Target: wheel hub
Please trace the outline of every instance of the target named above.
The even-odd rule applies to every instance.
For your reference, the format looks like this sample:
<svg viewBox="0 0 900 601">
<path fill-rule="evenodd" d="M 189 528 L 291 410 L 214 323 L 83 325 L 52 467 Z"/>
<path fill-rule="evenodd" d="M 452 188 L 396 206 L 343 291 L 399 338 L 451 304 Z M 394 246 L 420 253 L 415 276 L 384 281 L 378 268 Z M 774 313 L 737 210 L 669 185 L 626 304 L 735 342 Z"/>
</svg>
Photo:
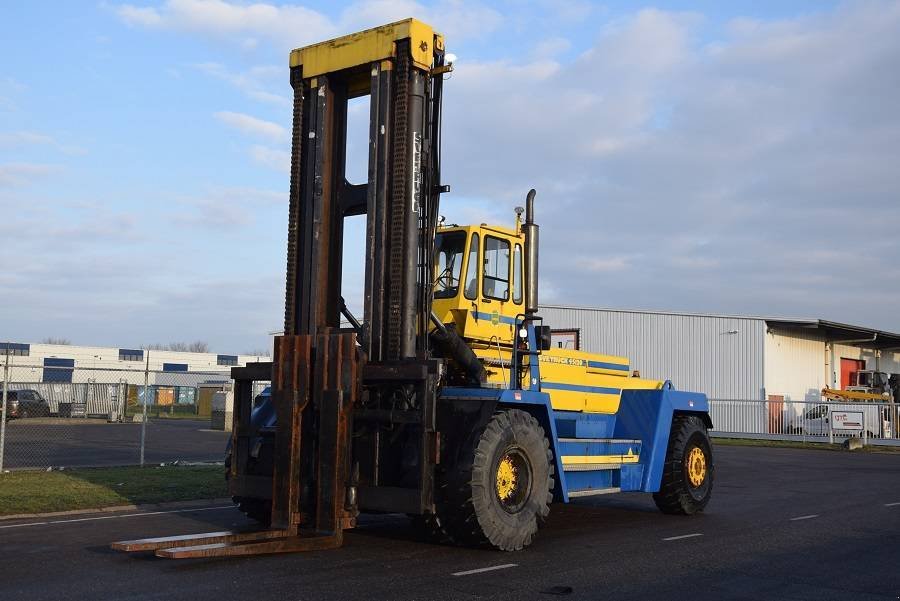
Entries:
<svg viewBox="0 0 900 601">
<path fill-rule="evenodd" d="M 500 461 L 498 465 L 496 477 L 496 490 L 498 498 L 502 501 L 506 501 L 512 496 L 516 489 L 517 483 L 517 469 L 511 457 L 507 453 Z"/>
<path fill-rule="evenodd" d="M 701 448 L 695 446 L 689 452 L 687 460 L 687 469 L 689 482 L 695 488 L 700 486 L 706 478 L 706 458 L 705 454 Z"/>
</svg>

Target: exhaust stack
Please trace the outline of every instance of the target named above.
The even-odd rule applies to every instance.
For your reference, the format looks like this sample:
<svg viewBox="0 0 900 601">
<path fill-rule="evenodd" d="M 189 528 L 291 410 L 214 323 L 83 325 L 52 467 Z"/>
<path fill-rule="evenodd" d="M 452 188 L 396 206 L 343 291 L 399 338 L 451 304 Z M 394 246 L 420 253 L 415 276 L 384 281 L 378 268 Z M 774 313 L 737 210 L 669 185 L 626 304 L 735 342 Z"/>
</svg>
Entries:
<svg viewBox="0 0 900 601">
<path fill-rule="evenodd" d="M 538 310 L 538 260 L 539 238 L 539 227 L 534 220 L 534 200 L 536 193 L 535 189 L 531 189 L 527 194 L 526 203 L 526 217 L 523 229 L 525 236 L 525 311 L 526 315 L 535 315 Z"/>
</svg>

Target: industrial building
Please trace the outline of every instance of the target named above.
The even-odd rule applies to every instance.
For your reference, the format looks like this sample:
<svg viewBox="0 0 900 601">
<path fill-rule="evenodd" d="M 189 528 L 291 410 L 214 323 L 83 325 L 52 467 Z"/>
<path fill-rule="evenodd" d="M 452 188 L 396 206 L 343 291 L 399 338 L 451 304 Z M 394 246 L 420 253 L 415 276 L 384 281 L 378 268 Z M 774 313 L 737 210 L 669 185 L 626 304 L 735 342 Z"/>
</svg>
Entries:
<svg viewBox="0 0 900 601">
<path fill-rule="evenodd" d="M 82 383 L 101 378 L 108 381 L 110 372 L 115 374 L 115 381 L 123 381 L 130 384 L 144 384 L 144 371 L 149 368 L 150 383 L 188 382 L 189 374 L 195 374 L 191 379 L 200 382 L 208 378 L 221 380 L 230 378 L 229 373 L 232 366 L 245 365 L 249 362 L 266 361 L 268 357 L 241 355 L 154 350 L 136 348 L 96 347 L 67 345 L 0 342 L 0 355 L 4 360 L 8 348 L 9 362 L 13 378 L 18 381 L 70 383 Z M 108 375 L 99 376 L 102 371 Z"/>
<path fill-rule="evenodd" d="M 671 380 L 678 389 L 701 391 L 714 399 L 819 401 L 822 388 L 844 388 L 855 382 L 855 373 L 864 369 L 900 374 L 900 334 L 819 319 L 798 319 L 664 312 L 544 305 L 539 313 L 554 332 L 554 345 L 629 357 L 631 370 L 638 370 L 643 377 Z"/>
<path fill-rule="evenodd" d="M 51 415 L 67 415 L 98 416 L 115 412 L 120 416 L 126 414 L 126 406 L 133 408 L 141 404 L 165 407 L 169 413 L 184 411 L 206 417 L 212 410 L 212 400 L 216 392 L 229 389 L 231 367 L 261 361 L 268 361 L 270 357 L 125 348 L 1 342 L 0 355 L 4 363 L 9 355 L 9 389 L 14 390 L 34 390 L 47 401 Z"/>
</svg>

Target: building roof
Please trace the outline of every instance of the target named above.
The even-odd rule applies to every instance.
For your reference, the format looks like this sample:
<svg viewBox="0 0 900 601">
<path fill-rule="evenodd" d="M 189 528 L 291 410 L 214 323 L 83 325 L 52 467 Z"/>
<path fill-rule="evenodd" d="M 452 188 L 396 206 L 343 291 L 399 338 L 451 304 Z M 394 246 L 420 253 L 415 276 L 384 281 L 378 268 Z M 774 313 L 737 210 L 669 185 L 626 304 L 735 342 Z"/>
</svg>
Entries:
<svg viewBox="0 0 900 601">
<path fill-rule="evenodd" d="M 732 319 L 757 320 L 766 322 L 768 327 L 801 330 L 820 334 L 828 341 L 839 342 L 853 346 L 863 346 L 870 349 L 882 350 L 893 349 L 900 350 L 900 334 L 872 328 L 819 319 L 723 314 L 681 312 L 577 306 L 565 305 L 541 304 L 540 308 L 579 310 L 619 313 L 627 313 Z"/>
<path fill-rule="evenodd" d="M 767 325 L 771 327 L 812 331 L 822 334 L 827 341 L 835 342 L 879 350 L 895 349 L 900 351 L 900 334 L 871 328 L 818 319 L 797 320 L 793 319 L 766 319 Z"/>
</svg>

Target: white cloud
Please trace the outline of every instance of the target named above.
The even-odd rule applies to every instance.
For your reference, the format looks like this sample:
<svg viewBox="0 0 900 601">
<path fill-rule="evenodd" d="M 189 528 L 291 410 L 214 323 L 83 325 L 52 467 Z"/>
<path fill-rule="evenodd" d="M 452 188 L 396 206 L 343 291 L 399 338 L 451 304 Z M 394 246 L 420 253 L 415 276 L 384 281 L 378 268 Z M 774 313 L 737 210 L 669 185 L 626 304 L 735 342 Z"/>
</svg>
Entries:
<svg viewBox="0 0 900 601">
<path fill-rule="evenodd" d="M 569 39 L 561 37 L 550 37 L 539 42 L 532 53 L 536 59 L 543 59 L 552 58 L 567 51 L 573 46 Z"/>
<path fill-rule="evenodd" d="M 14 162 L 12 163 L 0 164 L 0 187 L 8 187 L 24 185 L 42 177 L 47 176 L 58 170 L 57 166 L 45 164 Z"/>
<path fill-rule="evenodd" d="M 229 126 L 249 135 L 266 138 L 276 141 L 282 141 L 288 138 L 287 129 L 278 124 L 241 113 L 229 111 L 220 111 L 213 114 L 217 119 Z"/>
<path fill-rule="evenodd" d="M 289 173 L 291 159 L 290 152 L 283 150 L 260 145 L 254 145 L 249 148 L 249 153 L 252 159 L 259 164 L 268 168 L 284 173 Z"/>
<path fill-rule="evenodd" d="M 138 7 L 130 5 L 122 5 L 117 8 L 117 13 L 123 21 L 130 25 L 136 25 L 152 27 L 153 26 L 159 26 L 163 20 L 156 8 L 150 7 Z"/>
<path fill-rule="evenodd" d="M 24 131 L 17 131 L 15 132 L 0 132 L 0 147 L 17 147 L 21 145 L 42 144 L 52 144 L 55 142 L 52 137 L 34 132 Z"/>
<path fill-rule="evenodd" d="M 284 69 L 272 66 L 257 66 L 242 72 L 232 72 L 223 65 L 218 63 L 209 62 L 192 65 L 197 69 L 211 76 L 229 83 L 252 99 L 281 106 L 289 106 L 292 101 L 286 96 L 269 91 L 265 82 L 278 79 L 283 85 Z"/>
<path fill-rule="evenodd" d="M 589 272 L 598 273 L 620 272 L 630 268 L 631 264 L 631 258 L 624 256 L 606 256 L 604 257 L 578 257 L 575 262 L 581 267 Z"/>
<path fill-rule="evenodd" d="M 88 153 L 85 149 L 77 146 L 64 144 L 60 143 L 54 138 L 50 136 L 36 132 L 26 131 L 16 131 L 12 132 L 0 132 L 0 149 L 17 149 L 25 146 L 36 145 L 43 145 L 50 146 L 66 154 L 73 155 L 82 155 Z"/>
<path fill-rule="evenodd" d="M 178 198 L 177 203 L 181 208 L 172 213 L 172 220 L 179 225 L 210 228 L 217 230 L 246 227 L 254 224 L 256 215 L 261 211 L 286 204 L 287 192 L 279 192 L 271 190 L 263 190 L 250 187 L 227 187 L 225 188 L 214 188 L 201 195 Z"/>
<path fill-rule="evenodd" d="M 431 24 L 444 34 L 455 39 L 487 36 L 501 24 L 502 16 L 497 10 L 476 2 L 461 0 L 445 0 L 431 6 L 405 0 L 372 0 L 354 3 L 342 11 L 337 19 L 333 19 L 318 11 L 299 4 L 280 4 L 260 2 L 244 3 L 221 0 L 167 0 L 159 7 L 139 7 L 129 4 L 119 5 L 114 9 L 122 21 L 132 26 L 178 30 L 229 39 L 244 47 L 255 47 L 261 38 L 274 43 L 281 49 L 296 47 L 414 15 Z"/>
<path fill-rule="evenodd" d="M 900 58 L 900 3 L 851 3 L 833 11 L 777 21 L 732 24 L 714 46 L 700 41 L 701 16 L 645 9 L 602 28 L 594 45 L 574 61 L 461 61 L 445 89 L 443 179 L 454 188 L 443 209 L 451 222 L 459 219 L 454 198 L 485 198 L 512 208 L 532 185 L 538 189 L 537 212 L 542 228 L 542 276 L 568 303 L 706 311 L 815 315 L 900 329 L 896 308 L 900 278 L 890 278 L 900 263 L 900 240 L 896 235 L 900 187 L 900 83 L 895 66 Z M 818 285 L 824 273 L 834 281 L 858 281 L 859 265 L 878 275 L 880 295 L 861 294 L 852 286 L 822 294 Z M 592 272 L 615 274 L 615 284 L 583 275 Z M 845 259 L 823 260 L 823 249 L 836 249 Z"/>
</svg>

